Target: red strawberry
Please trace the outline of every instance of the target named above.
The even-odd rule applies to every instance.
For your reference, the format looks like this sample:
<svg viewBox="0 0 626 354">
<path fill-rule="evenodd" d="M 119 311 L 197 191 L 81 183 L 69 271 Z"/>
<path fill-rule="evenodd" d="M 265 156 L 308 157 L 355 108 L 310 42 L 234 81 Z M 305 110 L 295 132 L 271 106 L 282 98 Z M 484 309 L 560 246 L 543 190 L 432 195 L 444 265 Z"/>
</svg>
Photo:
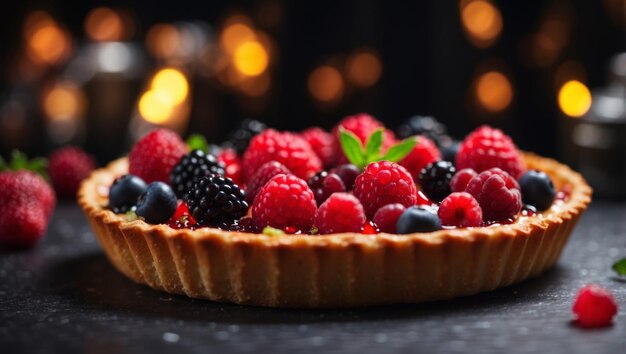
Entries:
<svg viewBox="0 0 626 354">
<path fill-rule="evenodd" d="M 169 184 L 171 171 L 181 158 L 188 150 L 186 145 L 176 133 L 170 130 L 164 129 L 156 129 L 151 132 L 138 141 L 134 146 L 129 155 L 129 172 L 141 178 L 148 184 L 155 181 L 160 181 Z"/>
<path fill-rule="evenodd" d="M 0 213 L 0 243 L 12 246 L 23 247 L 30 247 L 37 243 L 44 234 L 56 202 L 53 190 L 42 177 L 29 171 L 19 171 L 15 172 L 0 172 L 0 205 L 4 209 Z"/>
<path fill-rule="evenodd" d="M 243 156 L 243 165 L 244 179 L 248 182 L 260 167 L 265 163 L 271 161 L 277 161 L 283 165 L 296 176 L 306 180 L 317 172 L 322 169 L 322 163 L 307 141 L 295 134 L 288 132 L 280 132 L 273 129 L 267 129 L 253 138 Z"/>
<path fill-rule="evenodd" d="M 398 163 L 405 167 L 411 174 L 414 180 L 417 181 L 420 173 L 425 166 L 434 161 L 440 160 L 441 156 L 439 151 L 434 143 L 428 138 L 424 136 L 418 136 L 417 143 L 411 152 Z"/>
<path fill-rule="evenodd" d="M 68 146 L 55 151 L 50 156 L 48 162 L 48 173 L 58 197 L 67 199 L 75 197 L 81 182 L 93 171 L 96 166 L 95 159 L 78 147 Z"/>
<path fill-rule="evenodd" d="M 333 165 L 334 159 L 334 140 L 333 135 L 318 127 L 313 127 L 304 131 L 300 134 L 310 145 L 322 162 L 325 168 L 329 168 Z"/>
<path fill-rule="evenodd" d="M 341 147 L 339 137 L 340 127 L 355 134 L 364 145 L 368 138 L 374 131 L 380 128 L 384 128 L 384 125 L 379 121 L 367 114 L 362 113 L 355 115 L 346 117 L 334 127 L 332 133 L 334 137 L 334 146 L 335 164 L 338 165 L 347 163 L 348 161 Z M 383 142 L 381 152 L 384 154 L 390 146 L 394 145 L 397 141 L 393 132 L 389 130 L 385 129 L 383 133 Z"/>
</svg>

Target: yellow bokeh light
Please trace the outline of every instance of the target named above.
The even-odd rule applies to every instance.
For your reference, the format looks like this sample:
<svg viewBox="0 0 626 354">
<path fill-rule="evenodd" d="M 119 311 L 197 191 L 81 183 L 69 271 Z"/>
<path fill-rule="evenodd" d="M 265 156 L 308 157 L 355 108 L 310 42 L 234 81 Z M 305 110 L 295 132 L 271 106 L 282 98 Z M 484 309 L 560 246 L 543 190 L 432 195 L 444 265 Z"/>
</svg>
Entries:
<svg viewBox="0 0 626 354">
<path fill-rule="evenodd" d="M 369 87 L 375 84 L 380 78 L 382 71 L 382 64 L 377 54 L 368 50 L 364 50 L 354 55 L 348 60 L 347 69 L 347 76 L 352 84 L 358 87 Z"/>
<path fill-rule="evenodd" d="M 238 49 L 245 43 L 255 40 L 256 38 L 254 31 L 248 26 L 242 23 L 233 23 L 224 29 L 222 33 L 220 41 L 223 48 L 230 54 L 235 54 Z"/>
<path fill-rule="evenodd" d="M 154 124 L 161 124 L 166 122 L 171 117 L 174 107 L 174 103 L 171 96 L 164 91 L 150 90 L 143 94 L 138 103 L 139 114 L 147 121 Z"/>
<path fill-rule="evenodd" d="M 269 62 L 268 54 L 265 48 L 257 41 L 249 41 L 238 47 L 234 55 L 234 64 L 237 70 L 244 75 L 249 76 L 257 76 L 263 73 L 267 69 Z"/>
<path fill-rule="evenodd" d="M 488 111 L 493 112 L 498 112 L 507 108 L 511 103 L 513 96 L 513 90 L 508 78 L 502 73 L 495 71 L 491 71 L 481 75 L 476 82 L 476 97 L 481 106 Z"/>
<path fill-rule="evenodd" d="M 90 38 L 97 41 L 119 41 L 123 36 L 123 21 L 121 16 L 114 10 L 106 7 L 101 7 L 91 10 L 85 21 L 85 31 Z"/>
<path fill-rule="evenodd" d="M 67 120 L 80 118 L 84 112 L 86 101 L 85 95 L 77 86 L 70 84 L 58 84 L 48 90 L 44 93 L 43 102 L 43 108 L 46 115 L 52 120 Z"/>
<path fill-rule="evenodd" d="M 163 92 L 170 97 L 172 102 L 174 105 L 179 104 L 184 101 L 188 94 L 189 88 L 188 81 L 183 73 L 175 69 L 169 68 L 159 71 L 154 77 L 152 81 L 151 88 L 154 91 Z"/>
<path fill-rule="evenodd" d="M 314 70 L 310 75 L 308 79 L 308 88 L 310 93 L 316 100 L 324 102 L 330 102 L 337 101 L 342 97 L 344 90 L 344 81 L 339 71 L 334 67 L 326 65 L 327 66 L 322 66 Z"/>
<path fill-rule="evenodd" d="M 581 81 L 571 80 L 564 84 L 559 91 L 558 96 L 558 101 L 560 109 L 567 115 L 571 117 L 581 117 L 588 111 L 592 103 L 592 97 L 590 91 Z"/>
<path fill-rule="evenodd" d="M 492 44 L 501 32 L 503 26 L 501 13 L 491 2 L 483 0 L 476 0 L 468 2 L 462 7 L 461 14 L 462 24 L 472 40 L 474 44 L 480 47 L 486 47 Z"/>
</svg>

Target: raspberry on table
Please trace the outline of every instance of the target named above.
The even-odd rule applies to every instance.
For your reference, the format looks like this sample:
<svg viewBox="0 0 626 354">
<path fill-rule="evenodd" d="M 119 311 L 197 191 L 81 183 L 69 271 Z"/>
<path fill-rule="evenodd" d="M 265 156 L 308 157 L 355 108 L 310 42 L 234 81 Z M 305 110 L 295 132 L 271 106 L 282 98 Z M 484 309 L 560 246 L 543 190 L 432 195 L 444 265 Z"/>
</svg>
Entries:
<svg viewBox="0 0 626 354">
<path fill-rule="evenodd" d="M 199 225 L 219 227 L 228 229 L 235 221 L 246 215 L 249 206 L 245 199 L 245 192 L 238 187 L 231 179 L 218 175 L 211 175 L 198 179 L 188 193 L 185 195 L 184 200 L 188 205 L 190 213 Z"/>
<path fill-rule="evenodd" d="M 242 165 L 245 179 L 247 183 L 260 167 L 265 163 L 271 161 L 276 161 L 284 165 L 292 173 L 298 177 L 303 179 L 307 179 L 322 169 L 322 163 L 311 147 L 308 142 L 296 134 L 288 132 L 279 132 L 273 129 L 267 129 L 252 139 L 248 148 L 243 156 Z"/>
<path fill-rule="evenodd" d="M 68 146 L 55 151 L 49 156 L 47 170 L 55 190 L 58 197 L 68 199 L 75 198 L 79 187 L 82 180 L 88 177 L 91 172 L 95 169 L 96 165 L 94 158 L 78 147 Z"/>
<path fill-rule="evenodd" d="M 246 194 L 246 198 L 247 202 L 251 205 L 253 203 L 254 199 L 262 187 L 273 177 L 279 174 L 292 174 L 285 166 L 280 163 L 276 161 L 269 161 L 262 165 L 258 170 L 252 177 L 247 185 Z"/>
<path fill-rule="evenodd" d="M 374 214 L 373 221 L 378 228 L 381 232 L 392 233 L 397 233 L 396 228 L 397 222 L 399 218 L 405 210 L 406 208 L 405 206 L 399 203 L 394 203 L 383 206 Z"/>
<path fill-rule="evenodd" d="M 255 226 L 261 230 L 267 226 L 282 229 L 292 227 L 304 232 L 308 232 L 312 226 L 316 215 L 317 207 L 313 193 L 310 189 L 305 181 L 293 175 L 280 174 L 275 176 L 262 187 L 255 199 L 252 208 L 252 216 Z"/>
<path fill-rule="evenodd" d="M 169 183 L 172 170 L 181 158 L 187 151 L 187 146 L 175 132 L 165 129 L 156 129 L 147 134 L 134 145 L 129 155 L 129 173 L 137 176 L 143 179 L 148 184 L 155 181 L 159 181 Z"/>
<path fill-rule="evenodd" d="M 429 198 L 431 200 L 439 202 L 451 193 L 450 182 L 456 172 L 454 165 L 448 161 L 436 161 L 425 166 L 419 174 L 418 181 L 420 188 Z"/>
<path fill-rule="evenodd" d="M 211 175 L 224 175 L 225 173 L 223 164 L 219 162 L 215 156 L 206 153 L 201 150 L 193 150 L 182 157 L 173 169 L 170 177 L 171 179 L 171 184 L 178 198 L 182 198 L 191 188 L 200 177 Z"/>
<path fill-rule="evenodd" d="M 322 162 L 324 168 L 329 168 L 334 165 L 334 138 L 330 133 L 318 127 L 312 127 L 305 130 L 300 134 L 310 145 L 313 150 Z"/>
<path fill-rule="evenodd" d="M 418 136 L 416 144 L 412 151 L 399 162 L 400 165 L 404 166 L 411 175 L 415 181 L 417 181 L 420 173 L 423 168 L 430 163 L 440 160 L 441 156 L 439 151 L 433 141 L 424 136 Z"/>
<path fill-rule="evenodd" d="M 478 202 L 482 208 L 484 221 L 489 222 L 498 222 L 515 216 L 521 209 L 522 204 L 520 188 L 516 180 L 504 171 L 498 168 L 493 168 L 482 172 L 473 178 L 466 187 L 465 191 L 473 196 Z"/>
<path fill-rule="evenodd" d="M 334 173 L 330 173 L 326 171 L 320 171 L 308 180 L 307 183 L 313 192 L 316 200 L 317 204 L 320 205 L 328 198 L 334 193 L 341 192 L 345 192 L 346 190 L 344 183 L 340 176 Z"/>
<path fill-rule="evenodd" d="M 371 219 L 378 209 L 388 204 L 399 203 L 407 207 L 417 204 L 417 189 L 410 174 L 406 170 L 405 168 L 395 163 L 387 161 L 381 161 L 369 164 L 363 173 L 357 177 L 354 188 L 353 193 L 360 201 L 364 208 L 367 217 Z"/>
<path fill-rule="evenodd" d="M 321 234 L 325 234 L 347 232 L 359 232 L 366 220 L 363 208 L 358 199 L 349 193 L 333 193 L 319 208 L 316 215 L 315 225 Z"/>
<path fill-rule="evenodd" d="M 459 171 L 455 174 L 450 182 L 451 192 L 463 192 L 466 188 L 472 178 L 478 175 L 473 169 L 467 168 Z"/>
<path fill-rule="evenodd" d="M 375 131 L 380 128 L 384 128 L 383 135 L 383 141 L 381 151 L 381 153 L 385 153 L 387 149 L 396 143 L 397 141 L 393 132 L 385 128 L 383 124 L 368 114 L 364 113 L 360 113 L 352 116 L 347 116 L 342 120 L 333 128 L 332 133 L 334 140 L 334 147 L 333 149 L 335 157 L 334 161 L 336 165 L 344 164 L 348 163 L 348 160 L 344 153 L 339 140 L 340 132 L 340 127 L 352 133 L 357 136 L 361 143 L 365 144 L 369 136 Z"/>
<path fill-rule="evenodd" d="M 464 139 L 459 149 L 456 159 L 456 166 L 459 170 L 467 168 L 472 168 L 478 173 L 492 168 L 497 167 L 505 171 L 513 177 L 518 179 L 525 169 L 525 165 L 517 148 L 511 139 L 500 130 L 486 126 L 481 126 Z"/>
<path fill-rule="evenodd" d="M 576 321 L 581 327 L 592 328 L 608 326 L 612 323 L 613 317 L 617 314 L 618 308 L 617 304 L 613 296 L 608 290 L 604 289 L 597 285 L 593 284 L 589 284 L 582 288 L 577 295 L 573 307 L 573 311 L 576 316 Z"/>
<path fill-rule="evenodd" d="M 442 225 L 446 226 L 467 227 L 474 227 L 481 226 L 482 222 L 482 210 L 478 202 L 471 194 L 464 192 L 455 192 L 446 197 L 441 203 L 438 210 L 438 215 L 441 221 Z"/>
</svg>

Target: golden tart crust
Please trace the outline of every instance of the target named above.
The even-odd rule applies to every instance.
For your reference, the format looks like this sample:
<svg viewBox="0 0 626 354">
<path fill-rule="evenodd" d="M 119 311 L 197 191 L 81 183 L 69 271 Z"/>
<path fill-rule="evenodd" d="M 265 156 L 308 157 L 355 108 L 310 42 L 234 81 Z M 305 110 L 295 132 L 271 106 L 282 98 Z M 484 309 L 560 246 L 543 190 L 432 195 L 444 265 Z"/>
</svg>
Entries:
<svg viewBox="0 0 626 354">
<path fill-rule="evenodd" d="M 331 308 L 418 302 L 445 299 L 487 291 L 512 284 L 540 274 L 556 262 L 580 216 L 591 200 L 591 189 L 580 175 L 556 161 L 526 153 L 524 157 L 529 168 L 542 170 L 550 175 L 558 190 L 566 185 L 572 187 L 569 199 L 552 207 L 541 215 L 519 218 L 514 224 L 444 230 L 431 233 L 366 235 L 351 233 L 324 235 L 273 236 L 225 231 L 211 228 L 175 230 L 166 225 L 150 225 L 140 220 L 128 222 L 123 215 L 117 215 L 106 208 L 108 189 L 114 178 L 127 172 L 128 163 L 126 158 L 119 159 L 93 173 L 82 185 L 79 191 L 78 200 L 107 256 L 115 268 L 136 282 L 168 292 L 217 301 L 273 307 L 314 308 Z"/>
</svg>

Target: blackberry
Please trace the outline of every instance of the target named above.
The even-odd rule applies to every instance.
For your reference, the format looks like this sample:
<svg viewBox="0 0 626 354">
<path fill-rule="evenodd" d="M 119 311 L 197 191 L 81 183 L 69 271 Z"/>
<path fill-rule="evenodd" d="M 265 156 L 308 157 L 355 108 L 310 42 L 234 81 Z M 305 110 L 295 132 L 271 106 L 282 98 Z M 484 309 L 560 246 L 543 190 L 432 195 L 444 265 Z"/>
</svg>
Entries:
<svg viewBox="0 0 626 354">
<path fill-rule="evenodd" d="M 177 196 L 181 198 L 188 192 L 198 178 L 214 174 L 223 176 L 225 173 L 223 164 L 220 163 L 214 155 L 207 154 L 200 150 L 193 150 L 182 157 L 178 163 L 174 168 L 170 176 L 171 184 Z"/>
<path fill-rule="evenodd" d="M 241 123 L 238 129 L 232 132 L 229 136 L 227 145 L 235 149 L 240 156 L 244 153 L 248 146 L 252 137 L 264 131 L 267 127 L 265 124 L 259 121 L 250 119 L 244 119 Z"/>
<path fill-rule="evenodd" d="M 447 134 L 447 130 L 446 126 L 431 116 L 422 116 L 416 115 L 407 120 L 396 129 L 396 134 L 399 138 L 404 139 L 416 135 L 423 135 L 435 142 L 438 147 L 445 144 L 451 140 Z"/>
<path fill-rule="evenodd" d="M 233 224 L 247 213 L 248 207 L 245 196 L 245 192 L 229 178 L 218 175 L 212 175 L 199 178 L 194 185 L 184 197 L 184 201 L 188 204 L 189 211 L 198 224 L 204 226 L 213 226 L 227 229 Z"/>
<path fill-rule="evenodd" d="M 450 183 L 456 172 L 456 169 L 453 163 L 448 161 L 436 161 L 425 166 L 421 171 L 418 177 L 418 181 L 423 192 L 433 201 L 440 202 L 451 193 Z"/>
</svg>

